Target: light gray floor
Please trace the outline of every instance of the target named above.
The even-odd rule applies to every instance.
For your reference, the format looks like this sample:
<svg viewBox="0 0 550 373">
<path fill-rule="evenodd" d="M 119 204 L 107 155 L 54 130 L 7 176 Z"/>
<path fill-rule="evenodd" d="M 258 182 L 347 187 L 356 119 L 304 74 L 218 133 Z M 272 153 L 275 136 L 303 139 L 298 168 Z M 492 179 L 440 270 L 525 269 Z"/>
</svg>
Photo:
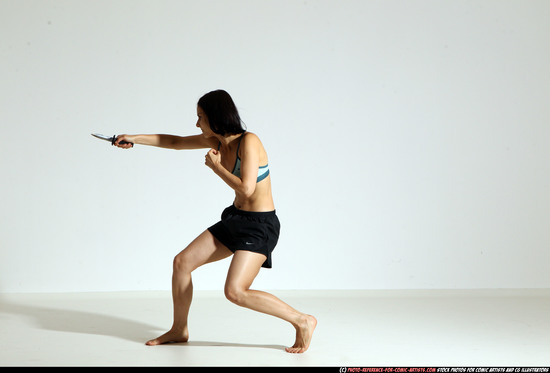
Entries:
<svg viewBox="0 0 550 373">
<path fill-rule="evenodd" d="M 278 296 L 296 308 L 315 315 L 319 322 L 309 351 L 301 355 L 284 353 L 284 347 L 293 344 L 294 329 L 283 321 L 233 305 L 218 292 L 196 292 L 190 315 L 190 343 L 147 347 L 143 342 L 164 332 L 171 324 L 171 301 L 169 292 L 46 294 L 0 294 L 0 366 L 349 366 L 550 366 L 550 290 L 452 291 L 332 291 L 272 291 Z"/>
</svg>

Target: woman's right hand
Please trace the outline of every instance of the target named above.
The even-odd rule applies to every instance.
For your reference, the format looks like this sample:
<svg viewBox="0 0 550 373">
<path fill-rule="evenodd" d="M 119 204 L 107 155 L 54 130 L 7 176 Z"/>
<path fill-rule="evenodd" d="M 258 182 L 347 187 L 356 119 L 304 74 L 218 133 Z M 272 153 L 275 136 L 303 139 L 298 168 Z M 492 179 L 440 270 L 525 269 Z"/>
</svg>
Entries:
<svg viewBox="0 0 550 373">
<path fill-rule="evenodd" d="M 118 135 L 113 145 L 121 148 L 126 149 L 132 148 L 135 142 L 134 136 L 126 135 Z"/>
</svg>

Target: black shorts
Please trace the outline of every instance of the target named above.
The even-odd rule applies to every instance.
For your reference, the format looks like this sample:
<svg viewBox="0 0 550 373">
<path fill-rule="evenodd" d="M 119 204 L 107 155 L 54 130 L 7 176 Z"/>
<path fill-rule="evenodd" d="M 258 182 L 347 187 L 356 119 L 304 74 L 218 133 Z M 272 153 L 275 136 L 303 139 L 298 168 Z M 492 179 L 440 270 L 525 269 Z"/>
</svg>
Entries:
<svg viewBox="0 0 550 373">
<path fill-rule="evenodd" d="M 266 256 L 266 260 L 261 266 L 265 268 L 272 268 L 271 254 L 277 243 L 280 230 L 280 223 L 276 215 L 275 211 L 263 212 L 254 212 L 239 210 L 233 204 L 224 210 L 221 216 L 221 220 L 207 229 L 224 245 L 234 253 L 237 250 L 243 250 L 260 253 Z"/>
</svg>

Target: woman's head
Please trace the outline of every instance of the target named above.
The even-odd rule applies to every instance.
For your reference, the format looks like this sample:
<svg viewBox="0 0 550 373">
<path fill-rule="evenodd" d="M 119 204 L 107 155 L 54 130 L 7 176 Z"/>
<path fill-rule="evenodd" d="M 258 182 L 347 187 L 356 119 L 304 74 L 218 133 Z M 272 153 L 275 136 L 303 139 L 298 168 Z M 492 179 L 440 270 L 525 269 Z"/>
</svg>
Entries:
<svg viewBox="0 0 550 373">
<path fill-rule="evenodd" d="M 230 95 L 225 90 L 216 90 L 206 94 L 200 98 L 197 105 L 207 117 L 210 128 L 216 134 L 224 136 L 226 135 L 243 133 L 245 130 L 243 127 L 238 111 Z"/>
</svg>

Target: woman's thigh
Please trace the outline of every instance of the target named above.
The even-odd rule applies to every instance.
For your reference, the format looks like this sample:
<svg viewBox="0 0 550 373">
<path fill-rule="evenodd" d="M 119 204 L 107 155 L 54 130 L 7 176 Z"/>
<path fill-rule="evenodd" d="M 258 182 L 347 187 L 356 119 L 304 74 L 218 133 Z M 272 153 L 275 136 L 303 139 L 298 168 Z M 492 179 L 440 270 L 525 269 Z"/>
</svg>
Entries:
<svg viewBox="0 0 550 373">
<path fill-rule="evenodd" d="M 217 261 L 226 258 L 233 253 L 224 245 L 220 242 L 207 230 L 206 230 L 196 238 L 182 251 L 177 255 L 174 261 L 174 266 L 185 266 L 185 269 L 190 272 L 205 264 Z"/>
<path fill-rule="evenodd" d="M 226 292 L 232 290 L 243 291 L 249 289 L 260 270 L 262 265 L 266 258 L 266 256 L 262 254 L 243 250 L 237 250 L 234 255 L 229 268 L 226 280 L 225 288 Z"/>
</svg>

